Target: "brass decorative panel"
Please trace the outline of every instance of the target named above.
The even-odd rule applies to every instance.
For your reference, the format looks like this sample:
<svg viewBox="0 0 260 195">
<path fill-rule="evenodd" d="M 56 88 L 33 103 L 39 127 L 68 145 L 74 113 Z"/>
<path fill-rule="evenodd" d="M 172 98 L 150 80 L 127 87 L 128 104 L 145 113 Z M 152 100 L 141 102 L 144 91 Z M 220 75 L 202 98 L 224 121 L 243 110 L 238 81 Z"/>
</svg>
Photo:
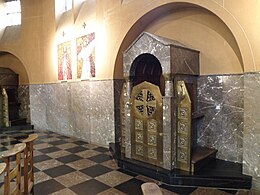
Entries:
<svg viewBox="0 0 260 195">
<path fill-rule="evenodd" d="M 187 123 L 188 121 L 187 120 L 183 120 L 179 119 L 178 122 L 178 133 L 183 134 L 188 134 L 189 130 L 189 124 Z"/>
<path fill-rule="evenodd" d="M 148 158 L 151 159 L 157 160 L 157 149 L 152 147 L 151 147 L 149 148 L 148 149 Z"/>
<path fill-rule="evenodd" d="M 177 156 L 179 163 L 182 163 L 187 164 L 188 158 L 189 160 L 189 157 L 186 150 L 184 149 L 179 149 L 177 153 L 178 153 Z"/>
<path fill-rule="evenodd" d="M 180 134 L 178 137 L 178 141 L 177 144 L 178 142 L 178 147 L 181 148 L 182 148 L 186 149 L 188 146 L 189 142 L 187 138 L 187 136 L 184 136 Z"/>
<path fill-rule="evenodd" d="M 156 100 L 154 96 L 153 92 L 148 89 L 142 89 L 137 95 L 134 100 L 135 108 L 138 114 L 144 117 L 149 117 L 153 115 L 155 113 L 156 109 Z"/>
<path fill-rule="evenodd" d="M 136 137 L 136 142 L 143 143 L 143 132 L 141 131 L 136 131 L 136 135 L 135 133 Z"/>
<path fill-rule="evenodd" d="M 140 144 L 136 144 L 136 155 L 144 156 L 144 146 Z"/>
<path fill-rule="evenodd" d="M 153 132 L 157 132 L 157 121 L 153 119 L 149 120 L 147 120 L 147 123 L 148 131 Z"/>
<path fill-rule="evenodd" d="M 159 87 L 150 83 L 145 81 L 133 87 L 131 97 L 131 140 L 132 158 L 141 161 L 155 165 L 162 166 L 162 159 L 163 153 L 162 148 L 163 144 L 162 133 L 162 98 L 161 93 Z"/>
<path fill-rule="evenodd" d="M 177 86 L 176 86 L 178 98 L 177 105 L 178 103 L 177 112 L 177 164 L 177 168 L 181 169 L 182 170 L 191 171 L 191 103 L 189 95 L 185 84 L 184 81 L 177 81 Z"/>
<path fill-rule="evenodd" d="M 148 145 L 155 146 L 157 146 L 157 138 L 156 134 L 152 134 L 148 133 Z"/>
<path fill-rule="evenodd" d="M 189 108 L 183 107 L 179 107 L 178 110 L 178 118 L 181 119 L 187 119 L 188 117 Z M 183 106 L 185 106 L 184 104 Z"/>
<path fill-rule="evenodd" d="M 143 130 L 143 121 L 139 119 L 135 119 L 135 129 L 139 130 Z"/>
</svg>

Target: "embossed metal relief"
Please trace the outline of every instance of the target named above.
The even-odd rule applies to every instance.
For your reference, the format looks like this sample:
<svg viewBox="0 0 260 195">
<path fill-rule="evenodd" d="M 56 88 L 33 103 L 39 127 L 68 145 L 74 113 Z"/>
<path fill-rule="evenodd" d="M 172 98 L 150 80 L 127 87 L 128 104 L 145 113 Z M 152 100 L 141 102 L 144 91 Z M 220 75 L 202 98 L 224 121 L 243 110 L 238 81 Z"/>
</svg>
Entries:
<svg viewBox="0 0 260 195">
<path fill-rule="evenodd" d="M 157 160 L 157 149 L 155 148 L 148 148 L 148 158 Z"/>
<path fill-rule="evenodd" d="M 178 147 L 183 148 L 185 148 L 185 150 L 188 146 L 189 142 L 187 138 L 187 136 L 185 136 L 179 135 L 178 138 Z"/>
<path fill-rule="evenodd" d="M 150 90 L 146 89 L 142 89 L 137 95 L 135 99 L 135 107 L 137 111 L 140 115 L 144 117 L 148 117 L 152 116 L 155 112 L 156 108 L 156 100 L 153 93 Z"/>
<path fill-rule="evenodd" d="M 186 164 L 188 159 L 189 159 L 189 157 L 186 150 L 179 149 L 177 153 L 178 153 L 177 156 L 179 162 L 184 163 Z"/>
<path fill-rule="evenodd" d="M 178 122 L 178 133 L 184 134 L 188 134 L 189 130 L 189 125 L 187 120 L 183 120 L 179 119 Z"/>
<path fill-rule="evenodd" d="M 143 132 L 136 132 L 136 142 L 143 143 Z"/>
<path fill-rule="evenodd" d="M 192 170 L 191 169 L 191 117 L 191 103 L 189 95 L 186 87 L 184 81 L 177 81 L 177 87 L 176 85 L 177 90 L 178 98 L 177 104 L 178 102 L 177 115 L 177 164 L 177 168 L 188 171 Z"/>
<path fill-rule="evenodd" d="M 143 120 L 137 119 L 135 119 L 135 129 L 139 130 L 143 130 Z"/>
<path fill-rule="evenodd" d="M 157 146 L 157 135 L 155 134 L 149 134 L 148 132 L 148 145 L 155 146 Z"/>
<path fill-rule="evenodd" d="M 149 120 L 147 120 L 147 123 L 148 131 L 153 132 L 157 132 L 157 121 L 153 119 Z"/>
<path fill-rule="evenodd" d="M 136 144 L 136 154 L 142 156 L 144 155 L 144 150 L 143 145 L 139 144 Z"/>
<path fill-rule="evenodd" d="M 184 118 L 182 119 L 186 119 L 188 116 L 188 112 L 189 108 L 183 107 L 179 107 L 178 112 L 178 118 L 180 119 Z"/>
</svg>

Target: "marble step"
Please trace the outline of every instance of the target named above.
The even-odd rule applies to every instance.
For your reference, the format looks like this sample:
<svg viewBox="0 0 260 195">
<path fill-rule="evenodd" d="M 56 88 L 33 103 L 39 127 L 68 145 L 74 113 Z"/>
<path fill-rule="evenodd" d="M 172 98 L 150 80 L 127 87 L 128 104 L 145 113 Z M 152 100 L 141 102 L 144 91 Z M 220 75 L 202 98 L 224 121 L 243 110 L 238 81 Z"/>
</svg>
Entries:
<svg viewBox="0 0 260 195">
<path fill-rule="evenodd" d="M 26 125 L 26 118 L 20 118 L 18 119 L 14 119 L 9 121 L 10 126 L 25 125 Z"/>
<path fill-rule="evenodd" d="M 216 159 L 216 155 L 217 151 L 216 149 L 199 146 L 197 146 L 193 149 L 192 153 L 191 166 L 191 172 L 196 172 L 203 168 L 203 167 L 212 161 L 214 161 Z"/>
</svg>

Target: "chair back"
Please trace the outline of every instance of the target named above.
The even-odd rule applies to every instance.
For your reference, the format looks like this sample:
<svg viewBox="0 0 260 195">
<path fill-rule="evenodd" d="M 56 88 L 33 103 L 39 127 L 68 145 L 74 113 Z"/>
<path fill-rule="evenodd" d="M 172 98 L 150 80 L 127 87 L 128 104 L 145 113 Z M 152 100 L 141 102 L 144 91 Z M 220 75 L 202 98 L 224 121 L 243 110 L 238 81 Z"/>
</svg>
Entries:
<svg viewBox="0 0 260 195">
<path fill-rule="evenodd" d="M 18 143 L 20 144 L 16 144 L 10 149 L 1 153 L 1 156 L 4 161 L 6 164 L 4 182 L 4 194 L 7 195 L 12 195 L 21 194 L 21 154 L 24 150 L 26 146 L 26 144 L 24 143 Z M 11 189 L 10 185 L 12 181 L 16 180 L 15 188 Z M 11 160 L 14 156 L 15 158 L 15 164 L 13 169 L 11 165 Z"/>
<path fill-rule="evenodd" d="M 34 179 L 33 162 L 33 143 L 38 137 L 38 135 L 36 134 L 30 134 L 28 138 L 22 141 L 22 142 L 26 144 L 26 146 L 24 150 L 24 184 L 22 190 L 25 195 L 30 194 L 28 193 L 34 194 L 34 189 L 33 191 L 34 183 Z"/>
<path fill-rule="evenodd" d="M 0 175 L 3 173 L 6 167 L 6 163 L 0 163 Z"/>
</svg>

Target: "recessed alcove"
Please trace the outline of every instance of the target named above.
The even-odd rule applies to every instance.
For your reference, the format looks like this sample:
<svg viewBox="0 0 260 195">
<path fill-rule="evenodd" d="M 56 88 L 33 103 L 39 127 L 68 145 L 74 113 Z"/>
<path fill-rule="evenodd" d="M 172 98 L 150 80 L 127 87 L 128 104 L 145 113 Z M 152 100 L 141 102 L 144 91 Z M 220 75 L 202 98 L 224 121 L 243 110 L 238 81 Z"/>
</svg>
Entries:
<svg viewBox="0 0 260 195">
<path fill-rule="evenodd" d="M 118 163 L 121 167 L 147 175 L 171 184 L 206 186 L 210 187 L 251 188 L 251 177 L 242 174 L 242 165 L 229 161 L 225 161 L 216 158 L 217 149 L 216 151 L 213 145 L 200 145 L 197 140 L 201 137 L 201 133 L 197 132 L 201 122 L 204 116 L 203 109 L 199 109 L 201 105 L 199 101 L 201 97 L 200 90 L 198 86 L 200 82 L 199 73 L 199 52 L 189 48 L 178 42 L 169 39 L 144 32 L 136 39 L 124 53 L 124 74 L 125 80 L 121 94 L 121 132 L 116 146 L 117 150 Z M 215 132 L 215 136 L 221 139 L 222 135 L 222 131 L 217 131 L 220 133 Z M 163 85 L 165 93 L 161 97 L 159 94 Z M 157 69 L 156 74 L 151 71 Z M 209 134 L 207 139 L 212 139 Z"/>
<path fill-rule="evenodd" d="M 33 129 L 33 127 L 30 123 L 30 115 L 27 119 L 28 113 L 28 108 L 29 94 L 26 94 L 27 90 L 22 87 L 19 86 L 19 75 L 12 70 L 8 68 L 0 67 L 0 91 L 1 89 L 0 104 L 1 108 L 0 109 L 0 125 L 1 129 L 6 130 L 30 129 Z"/>
</svg>

